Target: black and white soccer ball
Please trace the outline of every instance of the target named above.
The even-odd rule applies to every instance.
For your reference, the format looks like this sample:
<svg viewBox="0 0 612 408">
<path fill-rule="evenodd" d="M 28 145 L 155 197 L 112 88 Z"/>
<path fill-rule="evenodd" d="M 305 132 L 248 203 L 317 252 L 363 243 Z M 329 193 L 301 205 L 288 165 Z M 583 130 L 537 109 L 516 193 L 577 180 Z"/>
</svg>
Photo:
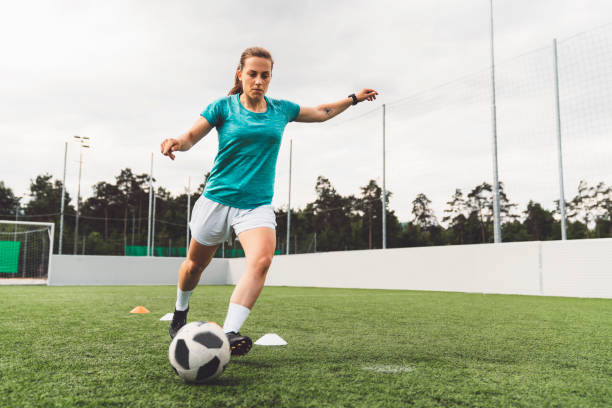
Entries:
<svg viewBox="0 0 612 408">
<path fill-rule="evenodd" d="M 182 327 L 171 342 L 169 349 L 169 360 L 176 373 L 186 382 L 193 383 L 201 383 L 209 381 L 221 375 L 230 359 L 230 348 L 228 339 L 220 326 L 213 322 L 192 322 Z"/>
</svg>

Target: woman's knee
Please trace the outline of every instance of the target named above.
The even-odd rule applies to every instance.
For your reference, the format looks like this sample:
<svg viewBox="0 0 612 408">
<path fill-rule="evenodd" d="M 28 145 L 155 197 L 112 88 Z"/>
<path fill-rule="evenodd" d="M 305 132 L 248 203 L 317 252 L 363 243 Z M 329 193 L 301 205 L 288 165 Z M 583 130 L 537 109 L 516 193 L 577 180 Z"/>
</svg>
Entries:
<svg viewBox="0 0 612 408">
<path fill-rule="evenodd" d="M 190 274 L 201 274 L 207 265 L 200 262 L 198 262 L 192 259 L 186 259 L 183 264 L 186 271 Z"/>
<path fill-rule="evenodd" d="M 266 255 L 259 255 L 261 256 L 257 256 L 254 260 L 254 263 L 256 270 L 260 272 L 265 273 L 267 272 L 272 262 L 272 256 Z"/>
</svg>

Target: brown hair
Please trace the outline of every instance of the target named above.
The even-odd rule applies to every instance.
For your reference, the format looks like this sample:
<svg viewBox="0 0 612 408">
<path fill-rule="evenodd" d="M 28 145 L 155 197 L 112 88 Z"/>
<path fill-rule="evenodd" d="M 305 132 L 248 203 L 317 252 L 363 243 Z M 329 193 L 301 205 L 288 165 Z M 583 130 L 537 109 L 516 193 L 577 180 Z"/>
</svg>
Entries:
<svg viewBox="0 0 612 408">
<path fill-rule="evenodd" d="M 246 60 L 251 57 L 258 57 L 265 58 L 271 61 L 272 68 L 274 64 L 274 62 L 270 53 L 270 52 L 265 49 L 261 47 L 250 47 L 245 50 L 241 55 L 237 70 L 243 70 Z M 238 94 L 242 93 L 242 83 L 238 77 L 238 73 L 236 71 L 235 76 L 235 82 L 233 88 L 229 91 L 228 95 Z"/>
</svg>

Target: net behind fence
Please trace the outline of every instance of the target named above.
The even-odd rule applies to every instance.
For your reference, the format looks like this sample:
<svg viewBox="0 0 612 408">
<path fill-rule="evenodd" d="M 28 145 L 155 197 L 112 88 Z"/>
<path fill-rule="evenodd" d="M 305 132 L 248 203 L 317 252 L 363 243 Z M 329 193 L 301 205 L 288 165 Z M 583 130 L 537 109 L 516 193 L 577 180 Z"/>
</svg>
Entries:
<svg viewBox="0 0 612 408">
<path fill-rule="evenodd" d="M 277 210 L 277 253 L 297 253 L 382 247 L 382 208 L 383 130 L 386 138 L 387 242 L 389 247 L 493 242 L 493 180 L 491 70 L 484 65 L 482 70 L 385 104 L 385 117 L 381 106 L 362 104 L 336 118 L 321 124 L 292 124 L 287 128 L 277 163 L 274 204 Z M 562 152 L 569 239 L 612 236 L 612 68 L 612 24 L 557 41 L 557 57 L 561 147 L 558 142 L 553 43 L 510 59 L 495 62 L 498 171 L 502 196 L 502 242 L 561 238 L 559 148 Z M 175 196 L 158 185 L 153 203 L 153 230 L 149 236 L 149 197 L 148 176 L 123 169 L 115 184 L 97 183 L 94 195 L 82 201 L 78 223 L 73 208 L 66 211 L 61 252 L 65 254 L 146 256 L 146 245 L 153 247 L 152 256 L 185 256 L 187 243 L 187 194 Z M 31 245 L 49 245 L 22 231 L 19 240 L 8 231 L 2 231 L 2 274 L 22 275 L 30 263 L 27 258 Z M 290 239 L 287 243 L 287 214 L 289 190 L 289 140 L 293 140 L 291 171 L 291 218 Z M 46 214 L 53 218 L 32 218 L 46 215 L 34 213 L 23 215 L 24 219 L 56 222 L 56 243 L 59 235 L 59 214 Z M 227 242 L 225 255 L 219 250 L 215 256 L 241 256 L 234 236 Z M 205 176 L 198 192 L 191 195 L 192 208 L 205 183 Z M 472 233 L 459 231 L 458 227 L 472 229 Z M 407 90 L 412 84 L 400 84 Z"/>
<path fill-rule="evenodd" d="M 50 228 L 35 225 L 7 224 L 0 224 L 0 278 L 22 278 L 43 279 L 47 278 L 49 265 L 49 246 L 51 246 L 49 234 Z"/>
<path fill-rule="evenodd" d="M 612 24 L 562 40 L 558 43 L 560 103 L 566 190 L 566 199 L 570 201 L 579 194 L 579 187 L 582 180 L 590 187 L 594 187 L 603 182 L 609 186 L 612 181 Z"/>
</svg>

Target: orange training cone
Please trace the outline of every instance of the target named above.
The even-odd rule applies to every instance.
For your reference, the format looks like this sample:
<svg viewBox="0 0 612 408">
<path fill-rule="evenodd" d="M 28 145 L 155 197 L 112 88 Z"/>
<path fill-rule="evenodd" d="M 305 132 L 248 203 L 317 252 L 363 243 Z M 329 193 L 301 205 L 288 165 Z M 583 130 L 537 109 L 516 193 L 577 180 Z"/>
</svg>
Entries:
<svg viewBox="0 0 612 408">
<path fill-rule="evenodd" d="M 143 306 L 138 306 L 136 307 L 129 312 L 131 313 L 138 314 L 149 313 L 149 310 L 147 309 Z"/>
</svg>

